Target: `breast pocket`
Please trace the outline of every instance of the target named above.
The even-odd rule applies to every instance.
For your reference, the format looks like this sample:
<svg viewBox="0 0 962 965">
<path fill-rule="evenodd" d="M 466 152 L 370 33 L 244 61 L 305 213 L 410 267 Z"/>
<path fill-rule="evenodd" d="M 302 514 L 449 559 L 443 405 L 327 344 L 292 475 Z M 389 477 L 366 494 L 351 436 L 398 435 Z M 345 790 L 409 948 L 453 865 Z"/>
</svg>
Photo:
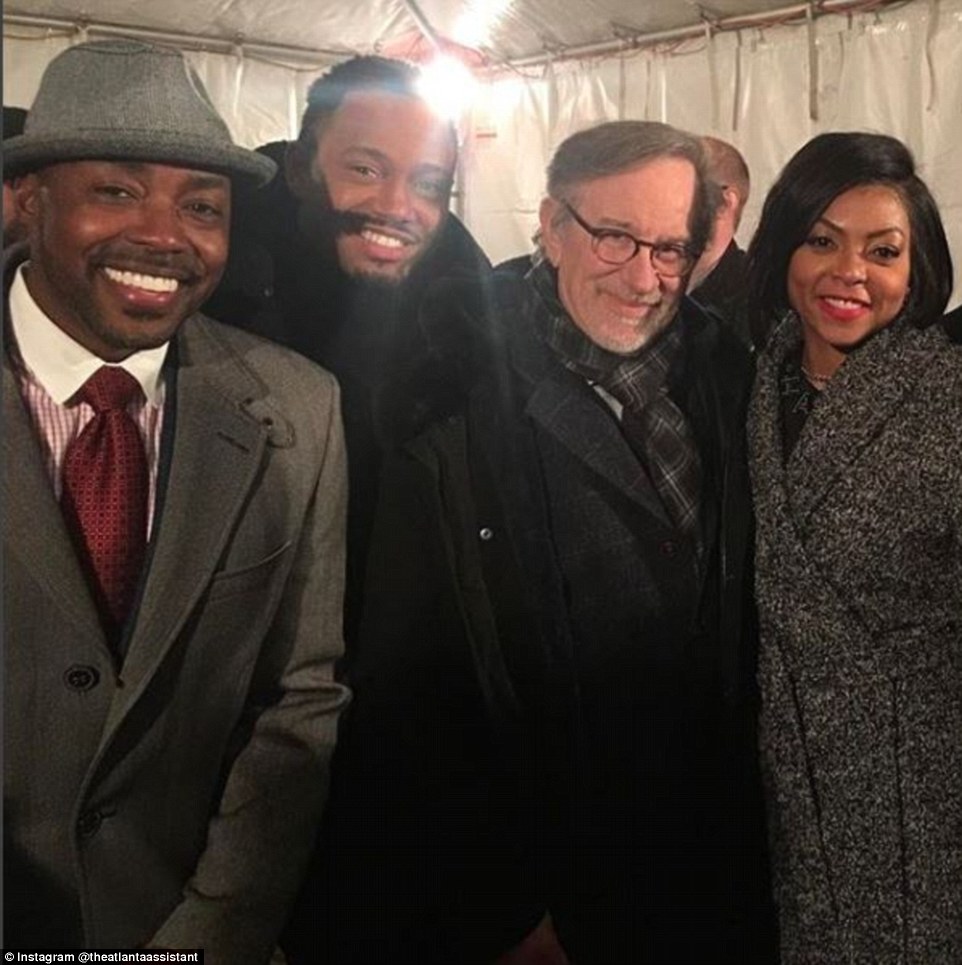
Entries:
<svg viewBox="0 0 962 965">
<path fill-rule="evenodd" d="M 257 561 L 217 573 L 212 580 L 207 596 L 208 602 L 226 597 L 244 593 L 250 593 L 267 584 L 277 569 L 285 563 L 293 546 L 293 541 L 289 540 Z"/>
</svg>

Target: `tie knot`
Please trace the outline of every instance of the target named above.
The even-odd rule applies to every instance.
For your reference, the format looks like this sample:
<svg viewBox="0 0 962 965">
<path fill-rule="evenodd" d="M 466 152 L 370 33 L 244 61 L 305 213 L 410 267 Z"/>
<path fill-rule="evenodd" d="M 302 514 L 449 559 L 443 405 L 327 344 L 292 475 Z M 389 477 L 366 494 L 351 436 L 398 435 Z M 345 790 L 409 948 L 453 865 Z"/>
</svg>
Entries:
<svg viewBox="0 0 962 965">
<path fill-rule="evenodd" d="M 102 366 L 81 387 L 79 397 L 90 405 L 96 413 L 126 408 L 129 403 L 142 397 L 143 393 L 139 382 L 125 370 L 118 366 Z"/>
</svg>

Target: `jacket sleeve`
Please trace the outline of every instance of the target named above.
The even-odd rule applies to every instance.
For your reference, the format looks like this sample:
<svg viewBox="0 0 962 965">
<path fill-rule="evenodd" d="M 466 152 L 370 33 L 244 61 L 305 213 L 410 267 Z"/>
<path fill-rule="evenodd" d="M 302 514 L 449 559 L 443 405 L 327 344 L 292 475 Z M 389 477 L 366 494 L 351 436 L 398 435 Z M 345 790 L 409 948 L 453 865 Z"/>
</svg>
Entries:
<svg viewBox="0 0 962 965">
<path fill-rule="evenodd" d="M 310 856 L 326 795 L 338 714 L 348 700 L 348 690 L 333 681 L 334 662 L 341 654 L 347 488 L 345 451 L 336 383 L 328 377 L 329 417 L 321 431 L 319 469 L 292 566 L 270 630 L 262 644 L 243 715 L 234 736 L 219 807 L 210 821 L 206 846 L 176 908 L 151 939 L 151 948 L 204 948 L 207 965 L 263 965 L 271 955 Z M 311 404 L 321 411 L 324 399 L 314 397 Z"/>
</svg>

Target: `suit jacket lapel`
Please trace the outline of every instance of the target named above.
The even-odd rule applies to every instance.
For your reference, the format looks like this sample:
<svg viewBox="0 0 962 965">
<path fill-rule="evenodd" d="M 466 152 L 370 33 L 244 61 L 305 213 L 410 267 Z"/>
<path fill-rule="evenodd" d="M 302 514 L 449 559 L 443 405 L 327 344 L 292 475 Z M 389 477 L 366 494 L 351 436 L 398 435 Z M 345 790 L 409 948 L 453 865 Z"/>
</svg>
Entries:
<svg viewBox="0 0 962 965">
<path fill-rule="evenodd" d="M 59 607 L 80 637 L 110 654 L 98 615 L 42 461 L 40 446 L 20 396 L 16 378 L 5 355 L 3 366 L 3 518 L 9 549 L 46 589 L 52 605 Z"/>
<path fill-rule="evenodd" d="M 209 584 L 258 471 L 270 430 L 257 416 L 268 390 L 231 352 L 195 320 L 188 320 L 178 337 L 175 424 L 167 489 L 136 622 L 132 631 L 122 674 L 125 684 L 115 700 L 107 730 L 139 696 Z"/>
</svg>

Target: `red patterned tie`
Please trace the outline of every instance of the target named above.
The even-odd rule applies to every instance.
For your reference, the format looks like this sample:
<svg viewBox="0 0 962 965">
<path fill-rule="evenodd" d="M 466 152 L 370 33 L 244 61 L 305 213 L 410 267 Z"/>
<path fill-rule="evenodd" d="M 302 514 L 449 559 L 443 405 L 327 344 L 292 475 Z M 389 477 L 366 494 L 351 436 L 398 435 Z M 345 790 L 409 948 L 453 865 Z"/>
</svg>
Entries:
<svg viewBox="0 0 962 965">
<path fill-rule="evenodd" d="M 143 396 L 140 384 L 123 368 L 103 366 L 80 389 L 77 397 L 91 406 L 96 414 L 66 450 L 61 504 L 67 524 L 71 530 L 108 635 L 116 642 L 131 607 L 143 562 L 146 543 L 148 473 L 143 443 L 136 424 L 127 411 L 127 405 Z"/>
</svg>

